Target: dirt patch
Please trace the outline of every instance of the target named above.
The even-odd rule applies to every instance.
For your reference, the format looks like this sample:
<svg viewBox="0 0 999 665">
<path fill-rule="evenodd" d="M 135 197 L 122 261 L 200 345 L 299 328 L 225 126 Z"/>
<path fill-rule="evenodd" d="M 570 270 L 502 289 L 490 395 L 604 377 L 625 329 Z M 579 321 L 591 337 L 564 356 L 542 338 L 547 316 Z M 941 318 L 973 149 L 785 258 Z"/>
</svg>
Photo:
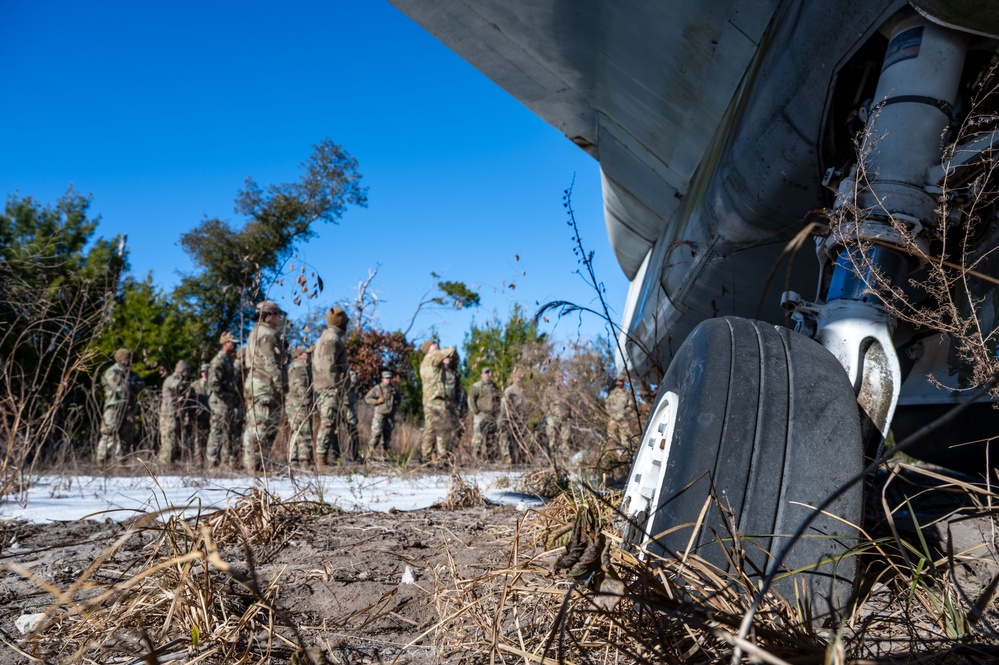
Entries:
<svg viewBox="0 0 999 665">
<path fill-rule="evenodd" d="M 240 579 L 252 580 L 271 606 L 253 619 L 273 628 L 273 635 L 254 635 L 246 639 L 273 640 L 272 647 L 239 645 L 254 653 L 269 652 L 272 662 L 288 662 L 294 652 L 295 628 L 317 662 L 395 662 L 400 664 L 440 662 L 431 642 L 438 618 L 432 603 L 442 576 L 457 572 L 469 578 L 508 564 L 510 544 L 522 513 L 509 506 L 482 505 L 451 510 L 432 508 L 410 512 L 322 514 L 318 506 L 272 514 L 275 525 L 266 542 L 220 542 L 218 552 L 233 572 L 215 587 L 224 604 L 216 613 L 247 617 L 247 609 L 258 597 Z M 0 564 L 9 568 L 0 575 L 0 625 L 7 648 L 0 650 L 0 664 L 31 662 L 20 650 L 50 662 L 131 662 L 147 651 L 146 639 L 159 646 L 177 635 L 156 639 L 161 621 L 133 617 L 131 623 L 120 615 L 108 635 L 89 633 L 73 640 L 65 622 L 54 630 L 42 631 L 35 641 L 26 640 L 14 623 L 20 616 L 41 613 L 60 616 L 70 603 L 54 604 L 54 594 L 87 578 L 74 597 L 78 603 L 147 569 L 156 553 L 163 554 L 163 527 L 99 521 L 80 521 L 42 525 L 16 522 L 4 523 Z M 186 662 L 202 654 L 207 662 L 226 662 L 232 654 L 210 653 L 212 626 L 200 626 L 201 644 L 198 649 L 175 639 L 174 648 L 161 649 L 158 662 Z M 141 602 L 128 609 L 118 596 L 108 598 L 102 605 L 122 602 L 124 612 L 153 612 Z M 87 571 L 99 557 L 106 557 L 95 570 Z M 91 617 L 105 607 L 88 608 Z"/>
<path fill-rule="evenodd" d="M 343 513 L 315 501 L 281 501 L 261 490 L 250 491 L 229 509 L 183 521 L 175 517 L 164 524 L 146 516 L 126 522 L 0 523 L 0 663 L 326 663 L 473 664 L 493 662 L 729 662 L 740 624 L 757 592 L 758 572 L 749 565 L 724 571 L 693 555 L 659 560 L 650 568 L 617 540 L 624 527 L 614 509 L 616 496 L 567 491 L 536 512 L 483 504 L 474 487 L 455 485 L 442 507 L 407 512 Z M 857 603 L 827 622 L 802 620 L 805 599 L 768 596 L 755 614 L 753 648 L 774 657 L 769 662 L 836 662 L 981 664 L 999 662 L 996 604 L 999 569 L 995 554 L 993 494 L 990 488 L 902 464 L 872 478 L 868 506 L 871 539 L 856 547 L 863 576 Z M 43 625 L 33 636 L 25 637 L 15 623 L 26 615 L 41 613 Z M 729 561 L 750 561 L 743 546 L 749 539 L 732 532 Z M 826 609 L 821 598 L 809 607 Z"/>
</svg>

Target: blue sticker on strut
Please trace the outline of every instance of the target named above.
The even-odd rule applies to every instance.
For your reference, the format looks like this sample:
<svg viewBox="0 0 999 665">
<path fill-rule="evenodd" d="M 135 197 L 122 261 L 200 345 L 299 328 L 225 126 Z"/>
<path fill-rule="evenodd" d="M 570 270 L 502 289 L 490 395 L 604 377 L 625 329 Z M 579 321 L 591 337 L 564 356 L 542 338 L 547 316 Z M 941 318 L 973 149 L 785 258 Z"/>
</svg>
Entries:
<svg viewBox="0 0 999 665">
<path fill-rule="evenodd" d="M 899 62 L 917 57 L 919 53 L 924 30 L 924 26 L 918 26 L 905 31 L 899 34 L 889 43 L 882 69 L 882 72 L 886 70 L 891 66 Z"/>
</svg>

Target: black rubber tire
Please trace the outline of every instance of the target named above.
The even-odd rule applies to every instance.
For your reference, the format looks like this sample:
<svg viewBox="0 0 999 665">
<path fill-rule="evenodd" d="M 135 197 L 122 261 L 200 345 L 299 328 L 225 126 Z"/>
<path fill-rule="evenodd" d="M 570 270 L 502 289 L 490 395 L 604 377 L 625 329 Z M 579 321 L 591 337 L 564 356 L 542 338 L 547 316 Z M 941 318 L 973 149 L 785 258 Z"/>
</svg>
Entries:
<svg viewBox="0 0 999 665">
<path fill-rule="evenodd" d="M 762 322 L 730 317 L 705 321 L 695 329 L 676 354 L 663 380 L 652 413 L 669 392 L 676 397 L 675 421 L 658 502 L 646 527 L 653 540 L 645 545 L 650 552 L 672 557 L 686 551 L 694 524 L 712 493 L 731 510 L 739 534 L 753 543 L 743 548 L 760 571 L 768 572 L 775 564 L 773 558 L 812 511 L 808 509 L 826 499 L 860 471 L 863 461 L 859 408 L 844 369 L 828 351 L 810 338 Z M 841 556 L 857 542 L 863 500 L 861 483 L 856 484 L 827 511 L 843 520 L 819 515 L 782 565 L 792 570 Z M 833 563 L 827 563 L 806 574 L 813 599 L 824 597 L 841 608 L 849 597 L 856 572 L 855 556 Z M 712 504 L 690 549 L 722 569 L 729 569 L 729 561 L 715 535 L 728 536 L 718 505 Z M 662 439 L 649 422 L 642 444 L 650 447 Z M 787 597 L 793 590 L 789 580 L 774 586 Z M 678 524 L 691 526 L 666 533 Z"/>
</svg>

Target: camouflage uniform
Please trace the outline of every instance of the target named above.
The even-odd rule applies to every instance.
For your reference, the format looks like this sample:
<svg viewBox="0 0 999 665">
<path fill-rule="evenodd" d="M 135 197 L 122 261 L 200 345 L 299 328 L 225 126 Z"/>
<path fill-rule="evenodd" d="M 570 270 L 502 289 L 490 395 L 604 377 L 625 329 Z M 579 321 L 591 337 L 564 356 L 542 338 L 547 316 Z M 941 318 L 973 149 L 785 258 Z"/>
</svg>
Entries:
<svg viewBox="0 0 999 665">
<path fill-rule="evenodd" d="M 340 445 L 339 431 L 341 424 L 349 429 L 351 420 L 348 399 L 350 387 L 349 364 L 345 341 L 347 318 L 343 310 L 337 307 L 327 313 L 327 325 L 316 344 L 312 361 L 316 404 L 320 418 L 316 442 L 317 463 L 321 465 L 332 462 L 341 457 L 350 457 L 356 452 L 357 444 L 353 439 L 344 446 Z M 356 434 L 356 414 L 353 418 L 354 425 L 351 434 Z M 333 460 L 326 459 L 331 453 Z"/>
<path fill-rule="evenodd" d="M 303 349 L 296 349 L 297 353 L 293 352 L 293 359 L 288 370 L 288 391 L 286 396 L 285 411 L 289 430 L 288 451 L 289 463 L 309 464 L 312 460 L 312 414 L 313 404 L 311 371 L 308 362 L 300 357 L 308 352 Z"/>
<path fill-rule="evenodd" d="M 231 432 L 231 439 L 235 442 L 241 442 L 242 440 L 245 419 L 246 415 L 246 401 L 245 386 L 247 375 L 247 371 L 245 355 L 246 347 L 241 347 L 237 349 L 235 360 L 233 362 L 234 374 L 236 381 L 238 398 L 236 402 L 233 426 Z"/>
<path fill-rule="evenodd" d="M 608 413 L 607 432 L 608 441 L 620 454 L 631 449 L 635 435 L 635 415 L 631 394 L 620 382 L 608 394 L 605 404 Z"/>
<path fill-rule="evenodd" d="M 527 401 L 523 389 L 518 382 L 514 382 L 504 390 L 499 417 L 500 441 L 500 454 L 504 463 L 509 464 L 520 455 L 515 455 L 524 439 L 526 432 Z"/>
<path fill-rule="evenodd" d="M 485 373 L 483 378 L 473 384 L 469 391 L 467 401 L 468 409 L 473 416 L 472 452 L 476 459 L 488 459 L 495 451 L 498 433 L 497 418 L 500 407 L 500 397 L 498 389 L 491 380 L 487 380 Z"/>
<path fill-rule="evenodd" d="M 193 420 L 194 432 L 193 438 L 194 442 L 194 457 L 199 460 L 202 458 L 210 427 L 209 388 L 207 376 L 209 364 L 202 364 L 200 370 L 200 377 L 191 383 L 192 396 L 195 401 L 195 416 Z"/>
<path fill-rule="evenodd" d="M 423 461 L 432 461 L 446 456 L 448 452 L 448 440 L 450 433 L 448 426 L 448 396 L 443 362 L 445 357 L 454 357 L 457 351 L 452 347 L 427 352 L 420 366 L 420 376 L 423 390 L 424 426 L 422 437 L 421 454 Z"/>
<path fill-rule="evenodd" d="M 374 407 L 369 444 L 369 455 L 377 452 L 383 455 L 389 450 L 394 424 L 395 410 L 402 399 L 398 389 L 390 383 L 382 381 L 370 389 L 364 396 L 364 401 Z M 391 373 L 386 377 L 384 372 L 382 378 L 391 378 Z"/>
<path fill-rule="evenodd" d="M 456 442 L 461 441 L 465 428 L 465 419 L 468 413 L 467 394 L 462 386 L 458 369 L 458 356 L 456 352 L 451 357 L 450 366 L 445 368 L 442 376 L 444 381 L 447 405 L 447 426 L 450 433 L 450 440 Z"/>
<path fill-rule="evenodd" d="M 553 457 L 560 458 L 564 462 L 568 460 L 571 454 L 569 442 L 571 432 L 570 415 L 570 410 L 568 405 L 560 399 L 556 398 L 547 405 L 546 412 L 546 432 L 549 450 Z"/>
<path fill-rule="evenodd" d="M 359 459 L 359 454 L 360 440 L 358 426 L 358 420 L 356 412 L 356 404 L 357 400 L 356 391 L 360 384 L 360 378 L 354 369 L 350 368 L 348 371 L 348 381 L 347 408 L 345 418 L 351 449 L 350 455 L 351 459 Z"/>
<path fill-rule="evenodd" d="M 104 467 L 110 455 L 112 460 L 121 456 L 132 447 L 136 406 L 136 393 L 143 388 L 143 382 L 130 368 L 130 354 L 127 350 L 119 349 L 115 354 L 116 362 L 103 373 L 101 380 L 105 395 L 100 436 L 96 451 L 95 460 L 99 467 Z"/>
<path fill-rule="evenodd" d="M 242 389 L 237 376 L 232 358 L 224 350 L 220 350 L 210 363 L 208 373 L 210 424 L 208 440 L 206 447 L 206 461 L 209 466 L 216 466 L 221 462 L 232 464 L 234 443 L 242 399 Z"/>
<path fill-rule="evenodd" d="M 162 467 L 172 463 L 175 452 L 182 447 L 181 440 L 185 421 L 188 417 L 191 406 L 191 387 L 187 380 L 190 369 L 186 362 L 180 361 L 176 366 L 174 372 L 166 378 L 162 386 L 159 417 L 160 445 L 158 460 Z"/>
<path fill-rule="evenodd" d="M 247 339 L 245 357 L 247 363 L 244 385 L 247 406 L 242 443 L 242 462 L 247 471 L 251 473 L 256 471 L 258 464 L 257 458 L 271 449 L 277 433 L 281 415 L 280 411 L 284 380 L 282 362 L 282 346 L 277 330 L 262 319 L 254 327 Z M 269 314 L 262 304 L 258 307 L 263 315 Z M 276 304 L 270 303 L 277 310 L 274 314 L 282 313 Z"/>
</svg>

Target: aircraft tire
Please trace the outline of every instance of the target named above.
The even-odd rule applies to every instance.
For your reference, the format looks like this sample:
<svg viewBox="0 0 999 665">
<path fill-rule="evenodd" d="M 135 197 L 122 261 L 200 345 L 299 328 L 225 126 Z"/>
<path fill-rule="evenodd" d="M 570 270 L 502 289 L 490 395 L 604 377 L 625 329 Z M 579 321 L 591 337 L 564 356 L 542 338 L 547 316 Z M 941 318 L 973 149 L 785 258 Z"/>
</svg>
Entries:
<svg viewBox="0 0 999 665">
<path fill-rule="evenodd" d="M 630 475 L 622 507 L 629 520 L 625 539 L 657 556 L 675 557 L 690 551 L 728 571 L 730 562 L 722 547 L 732 547 L 720 503 L 729 510 L 747 556 L 760 571 L 768 572 L 788 539 L 816 507 L 862 469 L 863 457 L 858 404 L 844 369 L 826 349 L 808 337 L 761 322 L 729 317 L 703 321 L 678 350 L 661 384 Z M 781 565 L 791 570 L 813 566 L 805 575 L 812 599 L 826 598 L 838 609 L 848 600 L 856 573 L 856 558 L 841 556 L 857 543 L 864 491 L 859 482 L 812 523 Z M 791 579 L 776 582 L 776 590 L 793 600 Z M 710 504 L 694 537 L 693 529 L 706 504 Z"/>
</svg>

